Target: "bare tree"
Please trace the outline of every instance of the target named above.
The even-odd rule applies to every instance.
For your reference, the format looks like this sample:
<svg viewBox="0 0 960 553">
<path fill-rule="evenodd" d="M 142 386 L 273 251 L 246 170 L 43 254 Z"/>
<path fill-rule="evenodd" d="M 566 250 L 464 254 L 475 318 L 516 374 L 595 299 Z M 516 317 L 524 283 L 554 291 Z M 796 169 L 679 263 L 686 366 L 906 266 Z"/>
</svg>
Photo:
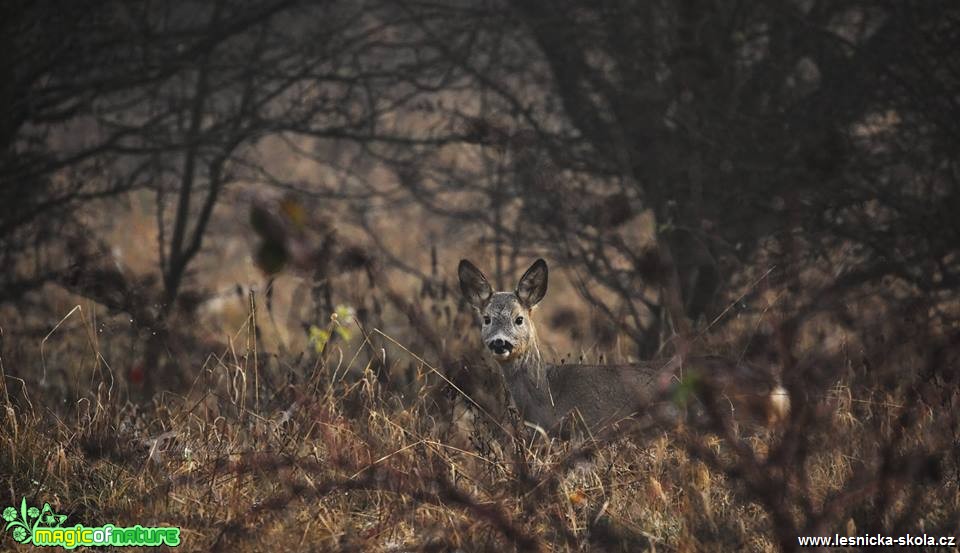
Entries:
<svg viewBox="0 0 960 553">
<path fill-rule="evenodd" d="M 0 299 L 19 300 L 25 292 L 53 279 L 78 293 L 137 316 L 134 323 L 149 332 L 146 360 L 148 379 L 171 335 L 167 322 L 189 277 L 189 265 L 201 251 L 224 189 L 243 180 L 336 198 L 345 190 L 334 183 L 328 190 L 283 182 L 256 148 L 266 136 L 288 141 L 295 150 L 301 140 L 399 144 L 437 143 L 438 138 L 408 137 L 401 125 L 388 122 L 400 108 L 449 85 L 451 79 L 439 54 L 425 57 L 402 30 L 412 27 L 411 16 L 381 3 L 300 3 L 281 0 L 252 3 L 221 0 L 216 2 L 132 3 L 78 7 L 76 19 L 48 3 L 31 5 L 5 19 L 13 45 L 4 68 L 11 76 L 3 93 L 14 99 L 4 121 L 4 155 L 0 168 L 2 254 L 14 270 L 5 275 Z M 96 199 L 117 197 L 137 189 L 154 192 L 158 235 L 157 284 L 128 282 L 121 294 L 107 295 L 100 282 L 110 249 L 94 238 L 101 229 L 79 208 Z M 32 40 L 40 41 L 32 56 L 20 55 Z M 61 235 L 74 237 L 65 252 Z M 23 254 L 29 246 L 36 250 L 26 263 Z M 336 159 L 319 155 L 319 163 L 336 163 Z M 69 140 L 74 127 L 84 140 Z M 123 305 L 124 297 L 138 305 Z"/>
</svg>

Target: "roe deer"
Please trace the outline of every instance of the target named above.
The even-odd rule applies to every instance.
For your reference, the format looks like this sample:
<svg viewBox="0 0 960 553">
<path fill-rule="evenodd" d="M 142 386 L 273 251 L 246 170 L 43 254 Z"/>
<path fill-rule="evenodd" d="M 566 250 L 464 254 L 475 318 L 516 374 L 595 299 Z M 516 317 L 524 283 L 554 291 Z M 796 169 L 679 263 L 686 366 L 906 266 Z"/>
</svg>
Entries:
<svg viewBox="0 0 960 553">
<path fill-rule="evenodd" d="M 661 401 L 670 386 L 675 367 L 665 367 L 663 363 L 616 365 L 547 364 L 542 358 L 531 313 L 546 294 L 548 279 L 547 263 L 539 258 L 522 276 L 515 291 L 494 291 L 483 273 L 466 259 L 459 261 L 458 274 L 461 290 L 466 300 L 479 311 L 481 319 L 481 338 L 484 349 L 499 365 L 511 398 L 522 418 L 548 431 L 555 431 L 563 418 L 573 412 L 591 431 L 639 415 L 650 415 L 652 410 L 673 409 L 669 402 Z M 771 409 L 775 416 L 783 416 L 786 394 L 776 380 L 756 371 L 718 357 L 687 359 L 688 365 L 720 383 L 723 392 L 744 386 L 750 389 L 747 395 L 758 398 L 763 410 Z"/>
</svg>

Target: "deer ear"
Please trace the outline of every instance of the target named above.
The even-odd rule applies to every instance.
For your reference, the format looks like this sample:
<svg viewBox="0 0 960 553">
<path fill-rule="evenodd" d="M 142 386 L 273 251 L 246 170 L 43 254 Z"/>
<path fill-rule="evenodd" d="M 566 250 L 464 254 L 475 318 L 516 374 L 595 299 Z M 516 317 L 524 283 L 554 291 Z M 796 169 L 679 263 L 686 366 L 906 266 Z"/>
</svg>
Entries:
<svg viewBox="0 0 960 553">
<path fill-rule="evenodd" d="M 470 304 L 479 309 L 489 299 L 492 294 L 492 288 L 486 278 L 481 271 L 468 260 L 462 259 L 459 264 L 458 269 L 458 275 L 461 290 L 465 298 Z"/>
<path fill-rule="evenodd" d="M 546 294 L 548 283 L 548 270 L 546 262 L 542 259 L 537 259 L 525 273 L 521 278 L 517 286 L 516 295 L 526 307 L 531 308 L 540 302 Z"/>
</svg>

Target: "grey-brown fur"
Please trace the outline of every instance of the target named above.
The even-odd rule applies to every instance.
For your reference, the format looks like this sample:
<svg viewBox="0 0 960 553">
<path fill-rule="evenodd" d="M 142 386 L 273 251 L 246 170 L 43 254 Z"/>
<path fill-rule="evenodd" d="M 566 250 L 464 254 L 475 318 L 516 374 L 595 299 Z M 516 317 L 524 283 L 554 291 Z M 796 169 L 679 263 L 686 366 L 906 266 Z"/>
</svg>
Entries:
<svg viewBox="0 0 960 553">
<path fill-rule="evenodd" d="M 547 430 L 555 429 L 565 415 L 572 413 L 592 430 L 630 417 L 639 407 L 649 404 L 655 394 L 657 371 L 645 366 L 620 366 L 554 365 L 545 363 L 541 355 L 536 330 L 531 319 L 532 311 L 545 294 L 547 286 L 547 269 L 544 260 L 536 261 L 522 278 L 514 292 L 494 292 L 483 274 L 468 261 L 462 260 L 459 269 L 460 284 L 465 297 L 478 309 L 481 321 L 481 341 L 488 346 L 495 340 L 504 340 L 512 346 L 507 354 L 499 354 L 490 347 L 484 349 L 500 366 L 513 402 L 524 419 Z"/>
<path fill-rule="evenodd" d="M 561 419 L 572 413 L 592 431 L 639 414 L 650 414 L 670 384 L 677 379 L 670 379 L 677 367 L 663 367 L 661 362 L 629 365 L 557 365 L 545 363 L 541 355 L 536 330 L 531 319 L 533 310 L 546 294 L 548 278 L 547 264 L 539 258 L 521 278 L 513 292 L 494 291 L 481 271 L 466 259 L 461 261 L 458 270 L 460 286 L 465 298 L 478 310 L 481 322 L 481 338 L 484 351 L 500 366 L 508 390 L 514 404 L 524 419 L 549 431 L 556 430 Z M 731 363 L 717 357 L 705 357 L 687 361 L 691 369 L 700 371 L 719 386 L 721 393 L 738 396 L 739 383 L 747 382 L 763 372 L 747 370 L 748 376 L 741 375 L 746 366 Z M 762 377 L 763 384 L 751 383 L 752 395 L 763 399 L 784 393 L 775 381 Z"/>
</svg>

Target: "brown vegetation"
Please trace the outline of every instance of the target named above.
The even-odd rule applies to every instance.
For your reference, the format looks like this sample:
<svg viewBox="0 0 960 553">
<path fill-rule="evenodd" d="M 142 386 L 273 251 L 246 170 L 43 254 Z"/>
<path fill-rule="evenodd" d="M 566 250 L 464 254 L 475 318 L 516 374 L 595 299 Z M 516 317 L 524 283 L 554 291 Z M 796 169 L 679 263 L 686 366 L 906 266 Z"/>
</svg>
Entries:
<svg viewBox="0 0 960 553">
<path fill-rule="evenodd" d="M 185 550 L 527 551 L 796 550 L 798 535 L 960 535 L 960 225 L 959 15 L 951 0 L 662 2 L 484 1 L 317 2 L 281 0 L 13 2 L 0 6 L 0 504 L 49 502 L 72 523 L 179 525 Z M 506 289 L 537 256 L 551 261 L 550 295 L 535 316 L 545 357 L 553 363 L 613 364 L 719 355 L 770 370 L 790 396 L 790 415 L 780 420 L 735 394 L 739 374 L 678 372 L 665 401 L 689 414 L 678 426 L 629 429 L 572 444 L 528 429 L 513 415 L 499 370 L 479 355 L 474 314 L 457 291 L 455 262 L 465 256 L 484 266 L 495 289 Z M 0 548 L 17 548 L 5 533 Z"/>
</svg>

